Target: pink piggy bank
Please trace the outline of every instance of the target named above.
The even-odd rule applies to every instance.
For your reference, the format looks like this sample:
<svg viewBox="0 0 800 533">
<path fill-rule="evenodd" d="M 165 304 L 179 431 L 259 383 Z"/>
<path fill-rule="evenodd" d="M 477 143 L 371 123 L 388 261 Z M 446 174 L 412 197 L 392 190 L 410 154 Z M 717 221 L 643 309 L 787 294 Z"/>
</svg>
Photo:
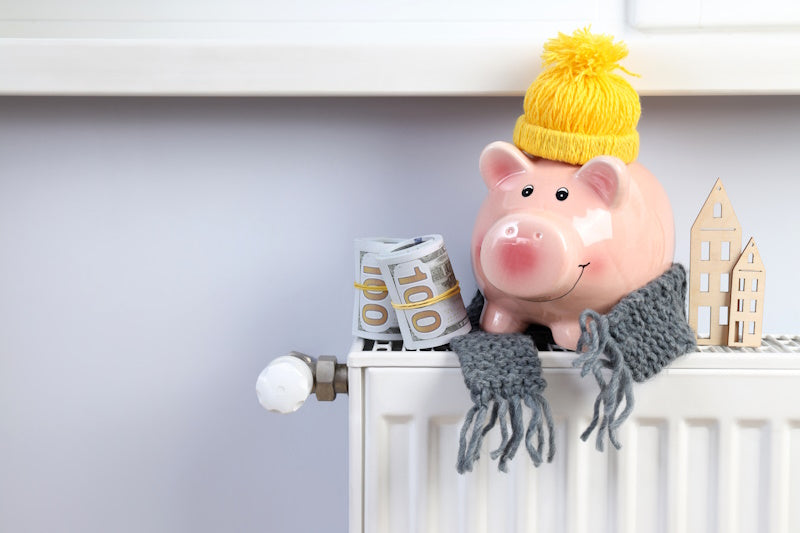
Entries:
<svg viewBox="0 0 800 533">
<path fill-rule="evenodd" d="M 557 345 L 574 350 L 580 335 L 579 316 L 587 307 L 605 315 L 623 296 L 661 275 L 671 266 L 674 252 L 674 231 L 672 213 L 667 195 L 655 177 L 643 166 L 635 161 L 627 165 L 615 156 L 597 156 L 581 166 L 528 156 L 512 144 L 496 141 L 485 148 L 480 159 L 480 170 L 490 193 L 480 209 L 474 229 L 471 248 L 474 273 L 485 302 L 480 324 L 485 331 L 496 333 L 521 332 L 531 323 L 549 326 Z"/>
</svg>

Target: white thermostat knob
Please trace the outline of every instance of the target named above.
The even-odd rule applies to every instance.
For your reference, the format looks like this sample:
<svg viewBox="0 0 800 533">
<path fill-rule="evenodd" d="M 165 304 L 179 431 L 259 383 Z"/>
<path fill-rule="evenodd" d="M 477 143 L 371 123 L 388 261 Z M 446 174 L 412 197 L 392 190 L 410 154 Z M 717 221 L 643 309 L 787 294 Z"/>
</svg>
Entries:
<svg viewBox="0 0 800 533">
<path fill-rule="evenodd" d="M 310 366 L 302 359 L 293 355 L 287 355 L 276 358 L 262 371 L 257 380 L 256 387 L 257 396 L 261 405 L 268 410 L 286 414 L 296 411 L 304 402 L 311 392 L 314 384 L 314 377 Z"/>
</svg>

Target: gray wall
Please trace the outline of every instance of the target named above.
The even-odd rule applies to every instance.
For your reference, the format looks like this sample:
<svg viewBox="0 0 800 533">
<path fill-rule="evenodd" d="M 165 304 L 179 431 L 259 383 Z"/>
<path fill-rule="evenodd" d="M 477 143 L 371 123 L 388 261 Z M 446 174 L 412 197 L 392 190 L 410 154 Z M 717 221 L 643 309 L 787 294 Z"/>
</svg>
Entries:
<svg viewBox="0 0 800 533">
<path fill-rule="evenodd" d="M 480 149 L 491 140 L 509 138 L 522 98 L 428 99 L 188 99 L 2 98 L 0 108 L 0 532 L 345 531 L 347 519 L 347 399 L 321 405 L 313 399 L 296 415 L 280 416 L 261 410 L 254 393 L 255 377 L 271 359 L 290 350 L 344 356 L 350 345 L 353 237 L 442 232 L 466 295 L 475 291 L 467 254 L 471 223 L 485 190 L 475 167 Z M 755 235 L 767 268 L 765 332 L 799 332 L 796 316 L 798 247 L 793 243 L 800 219 L 797 157 L 800 146 L 800 97 L 650 97 L 643 100 L 641 160 L 662 180 L 675 209 L 678 261 L 688 262 L 688 229 L 717 176 L 723 178 L 747 237 Z"/>
</svg>

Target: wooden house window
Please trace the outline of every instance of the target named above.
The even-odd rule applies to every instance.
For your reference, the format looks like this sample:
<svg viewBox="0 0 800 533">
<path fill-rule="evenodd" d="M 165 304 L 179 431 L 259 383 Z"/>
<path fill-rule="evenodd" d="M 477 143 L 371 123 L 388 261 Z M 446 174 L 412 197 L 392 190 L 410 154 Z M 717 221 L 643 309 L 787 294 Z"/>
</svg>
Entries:
<svg viewBox="0 0 800 533">
<path fill-rule="evenodd" d="M 711 306 L 700 306 L 698 309 L 698 320 L 697 333 L 698 337 L 703 338 L 710 338 L 711 322 Z"/>
<path fill-rule="evenodd" d="M 730 243 L 729 241 L 725 241 L 721 243 L 721 252 L 720 259 L 724 261 L 729 261 L 730 259 Z"/>
</svg>

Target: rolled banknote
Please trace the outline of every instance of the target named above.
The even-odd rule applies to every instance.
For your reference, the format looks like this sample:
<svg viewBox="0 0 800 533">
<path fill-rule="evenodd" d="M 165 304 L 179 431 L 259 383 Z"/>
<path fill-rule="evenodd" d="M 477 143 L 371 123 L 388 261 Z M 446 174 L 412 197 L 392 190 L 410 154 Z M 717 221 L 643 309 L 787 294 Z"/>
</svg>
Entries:
<svg viewBox="0 0 800 533">
<path fill-rule="evenodd" d="M 394 238 L 363 238 L 355 240 L 355 299 L 353 321 L 353 336 L 376 340 L 401 340 L 402 338 L 395 310 L 391 305 L 391 301 L 376 258 L 376 254 L 386 253 L 405 240 Z"/>
<path fill-rule="evenodd" d="M 430 348 L 447 344 L 451 338 L 469 332 L 471 327 L 456 278 L 441 235 L 427 235 L 399 243 L 389 252 L 376 256 L 395 309 L 405 347 L 411 349 Z"/>
</svg>

